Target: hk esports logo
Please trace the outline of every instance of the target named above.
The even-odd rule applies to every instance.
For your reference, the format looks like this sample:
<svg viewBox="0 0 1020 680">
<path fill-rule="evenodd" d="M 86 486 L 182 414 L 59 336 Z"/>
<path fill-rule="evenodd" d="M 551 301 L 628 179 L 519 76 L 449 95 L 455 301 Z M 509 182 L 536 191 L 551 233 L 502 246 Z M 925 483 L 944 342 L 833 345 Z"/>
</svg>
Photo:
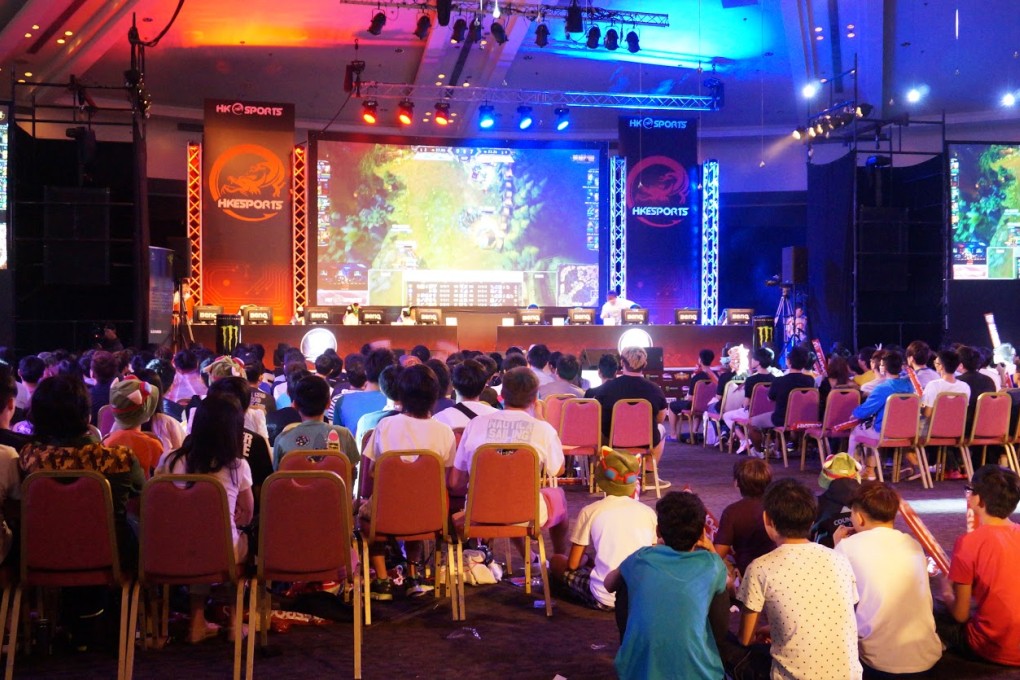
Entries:
<svg viewBox="0 0 1020 680">
<path fill-rule="evenodd" d="M 241 144 L 228 149 L 216 159 L 209 174 L 208 183 L 211 196 L 217 207 L 228 215 L 242 221 L 257 222 L 272 218 L 284 209 L 283 192 L 287 185 L 287 172 L 284 164 L 276 154 L 263 146 L 252 144 Z"/>
<path fill-rule="evenodd" d="M 659 228 L 673 227 L 681 223 L 689 214 L 688 200 L 690 191 L 690 179 L 685 169 L 676 160 L 663 156 L 652 156 L 642 160 L 633 167 L 628 174 L 627 183 L 627 201 L 629 214 L 648 226 Z"/>
</svg>

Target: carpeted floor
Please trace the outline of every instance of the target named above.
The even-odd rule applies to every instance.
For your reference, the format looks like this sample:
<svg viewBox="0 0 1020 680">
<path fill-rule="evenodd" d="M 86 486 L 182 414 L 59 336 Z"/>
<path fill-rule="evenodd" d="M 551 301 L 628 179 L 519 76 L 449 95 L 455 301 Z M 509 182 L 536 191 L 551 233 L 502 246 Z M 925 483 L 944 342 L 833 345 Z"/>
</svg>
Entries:
<svg viewBox="0 0 1020 680">
<path fill-rule="evenodd" d="M 467 622 L 453 623 L 448 600 L 397 598 L 394 602 L 373 604 L 373 625 L 364 630 L 363 677 L 368 678 L 447 678 L 458 680 L 466 677 L 546 679 L 611 678 L 618 637 L 612 614 L 593 611 L 558 599 L 551 620 L 535 605 L 542 592 L 527 596 L 522 588 L 506 583 L 467 589 Z M 287 633 L 271 634 L 268 651 L 256 653 L 255 672 L 259 677 L 310 679 L 328 676 L 350 677 L 352 670 L 352 629 L 348 623 L 316 628 L 294 628 Z M 689 483 L 716 515 L 739 497 L 731 478 L 732 457 L 712 449 L 669 443 L 662 464 L 662 477 L 672 480 L 675 488 Z M 135 678 L 229 678 L 232 649 L 222 638 L 195 646 L 173 642 L 161 651 L 138 651 L 135 664 Z M 932 492 L 921 489 L 920 482 L 901 483 L 898 490 L 909 500 L 948 553 L 964 527 L 963 482 L 940 482 Z M 109 678 L 115 676 L 116 660 L 112 655 L 90 653 L 17 658 L 16 678 Z M 1020 678 L 1020 670 L 972 663 L 947 654 L 937 667 L 939 680 L 998 678 Z M 776 477 L 796 476 L 817 489 L 818 457 L 801 473 L 792 460 L 790 469 L 775 468 Z M 566 487 L 571 517 L 592 499 L 582 487 Z M 654 506 L 654 495 L 645 493 L 645 502 Z"/>
</svg>

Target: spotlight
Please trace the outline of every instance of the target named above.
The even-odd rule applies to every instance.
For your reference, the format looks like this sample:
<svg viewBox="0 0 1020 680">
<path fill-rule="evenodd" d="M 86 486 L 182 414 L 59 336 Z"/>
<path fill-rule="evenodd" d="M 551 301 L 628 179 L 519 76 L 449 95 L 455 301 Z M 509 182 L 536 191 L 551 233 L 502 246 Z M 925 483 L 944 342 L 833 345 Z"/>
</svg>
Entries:
<svg viewBox="0 0 1020 680">
<path fill-rule="evenodd" d="M 409 126 L 413 121 L 414 106 L 413 102 L 407 99 L 403 99 L 398 106 L 398 120 L 402 125 Z"/>
<path fill-rule="evenodd" d="M 604 43 L 605 48 L 608 50 L 613 51 L 617 50 L 619 46 L 619 34 L 615 29 L 611 28 L 606 33 Z"/>
<path fill-rule="evenodd" d="M 581 33 L 584 31 L 583 27 L 582 10 L 577 0 L 573 0 L 567 9 L 565 27 L 566 33 Z"/>
<path fill-rule="evenodd" d="M 802 91 L 802 96 L 806 99 L 813 99 L 817 94 L 819 90 L 819 86 L 817 82 L 812 82 L 803 86 Z"/>
<path fill-rule="evenodd" d="M 636 32 L 632 30 L 626 35 L 627 48 L 630 53 L 636 53 L 640 51 L 639 37 Z"/>
<path fill-rule="evenodd" d="M 814 127 L 809 126 L 807 129 L 808 134 L 809 138 L 813 138 L 817 136 L 817 133 Z"/>
<path fill-rule="evenodd" d="M 371 34 L 377 36 L 381 34 L 383 28 L 386 24 L 387 20 L 385 13 L 380 11 L 373 16 L 368 31 Z"/>
<path fill-rule="evenodd" d="M 522 105 L 517 108 L 517 112 L 519 116 L 518 124 L 519 130 L 528 130 L 533 124 L 534 120 L 532 107 L 526 105 Z"/>
<path fill-rule="evenodd" d="M 477 43 L 481 41 L 482 37 L 482 27 L 480 19 L 476 18 L 471 22 L 467 37 L 467 42 L 472 43 Z"/>
<path fill-rule="evenodd" d="M 495 21 L 490 26 L 490 32 L 494 40 L 501 45 L 507 43 L 507 37 L 505 29 L 503 25 Z"/>
<path fill-rule="evenodd" d="M 923 95 L 922 91 L 918 88 L 912 88 L 907 92 L 906 97 L 908 103 L 914 104 L 920 102 Z"/>
<path fill-rule="evenodd" d="M 413 33 L 418 39 L 425 40 L 431 27 L 431 22 L 428 16 L 423 14 L 417 21 L 417 28 Z"/>
<path fill-rule="evenodd" d="M 561 107 L 555 109 L 554 113 L 556 117 L 555 127 L 557 131 L 562 131 L 568 128 L 570 124 L 570 120 L 569 118 L 570 112 L 569 108 Z"/>
<path fill-rule="evenodd" d="M 449 103 L 443 102 L 436 102 L 434 110 L 434 120 L 437 125 L 444 126 L 448 125 L 450 121 L 450 107 Z"/>
<path fill-rule="evenodd" d="M 595 49 L 599 46 L 601 39 L 601 32 L 598 26 L 593 26 L 588 30 L 586 45 L 589 49 Z"/>
<path fill-rule="evenodd" d="M 479 106 L 479 117 L 478 124 L 481 129 L 490 129 L 494 126 L 495 122 L 494 107 L 487 104 Z"/>
<path fill-rule="evenodd" d="M 462 18 L 458 18 L 454 23 L 451 36 L 451 43 L 458 44 L 464 42 L 467 31 L 467 22 Z"/>
<path fill-rule="evenodd" d="M 1002 96 L 1001 101 L 1002 106 L 1007 107 L 1012 107 L 1016 105 L 1016 96 L 1013 92 L 1008 92 Z"/>
<path fill-rule="evenodd" d="M 548 27 L 543 23 L 536 28 L 535 40 L 535 44 L 540 47 L 545 47 L 548 45 L 549 33 L 550 33 Z"/>
<path fill-rule="evenodd" d="M 874 109 L 873 105 L 862 103 L 857 106 L 855 113 L 858 118 L 868 118 Z"/>
<path fill-rule="evenodd" d="M 792 133 L 793 138 L 796 140 L 802 140 L 807 136 L 807 132 L 806 128 L 802 127 L 797 127 Z"/>
<path fill-rule="evenodd" d="M 377 121 L 377 113 L 378 103 L 374 100 L 365 100 L 362 104 L 362 111 L 361 115 L 362 119 L 365 123 L 374 125 Z"/>
</svg>

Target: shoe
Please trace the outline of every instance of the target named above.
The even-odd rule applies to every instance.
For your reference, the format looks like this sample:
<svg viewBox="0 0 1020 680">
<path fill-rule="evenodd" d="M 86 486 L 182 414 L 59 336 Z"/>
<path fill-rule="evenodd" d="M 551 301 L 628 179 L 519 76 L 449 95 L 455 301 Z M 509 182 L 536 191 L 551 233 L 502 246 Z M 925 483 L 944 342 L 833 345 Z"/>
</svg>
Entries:
<svg viewBox="0 0 1020 680">
<path fill-rule="evenodd" d="M 392 585 L 389 579 L 372 579 L 370 586 L 370 599 L 380 601 L 393 601 L 393 596 Z"/>
<path fill-rule="evenodd" d="M 915 477 L 915 473 L 912 467 L 908 466 L 903 466 L 905 467 L 900 468 L 899 474 L 899 478 L 904 479 L 911 480 L 920 478 L 920 471 L 917 472 Z"/>
<path fill-rule="evenodd" d="M 745 439 L 741 441 L 736 451 L 736 454 L 740 454 L 746 452 L 748 448 L 748 440 Z"/>
<path fill-rule="evenodd" d="M 752 446 L 748 449 L 747 453 L 749 457 L 761 459 L 765 459 L 765 453 L 756 449 L 756 448 Z"/>
<path fill-rule="evenodd" d="M 967 479 L 966 475 L 962 472 L 957 469 L 955 470 L 950 470 L 945 473 L 945 480 L 963 480 Z"/>
<path fill-rule="evenodd" d="M 862 479 L 865 481 L 878 481 L 877 473 L 873 470 L 868 470 L 870 471 L 865 471 L 862 475 Z"/>
<path fill-rule="evenodd" d="M 410 597 L 420 597 L 430 592 L 434 591 L 434 587 L 421 577 L 409 577 L 406 581 L 407 584 L 406 595 Z"/>
</svg>

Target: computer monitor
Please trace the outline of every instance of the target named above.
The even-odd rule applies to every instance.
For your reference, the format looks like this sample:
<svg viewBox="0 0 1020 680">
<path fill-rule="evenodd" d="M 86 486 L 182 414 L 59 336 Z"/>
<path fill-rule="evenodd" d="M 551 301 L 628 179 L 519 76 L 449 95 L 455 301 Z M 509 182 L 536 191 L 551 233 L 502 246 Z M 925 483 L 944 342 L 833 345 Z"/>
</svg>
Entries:
<svg viewBox="0 0 1020 680">
<path fill-rule="evenodd" d="M 443 321 L 443 316 L 441 308 L 432 308 L 418 307 L 416 310 L 416 323 L 420 325 L 441 325 Z"/>
<path fill-rule="evenodd" d="M 568 321 L 570 325 L 592 325 L 595 320 L 595 310 L 590 308 L 573 308 L 568 310 Z"/>
<path fill-rule="evenodd" d="M 754 310 L 750 308 L 726 308 L 722 310 L 721 319 L 721 325 L 750 325 Z"/>
<path fill-rule="evenodd" d="M 621 321 L 623 325 L 647 325 L 648 321 L 648 309 L 644 308 L 639 308 L 637 309 L 626 309 L 621 311 Z"/>
<path fill-rule="evenodd" d="M 223 314 L 223 307 L 216 305 L 200 305 L 194 307 L 193 324 L 211 325 L 215 325 L 217 315 Z"/>
<path fill-rule="evenodd" d="M 273 318 L 272 307 L 264 306 L 249 305 L 242 310 L 243 324 L 250 325 L 268 325 L 272 324 Z"/>
<path fill-rule="evenodd" d="M 676 308 L 674 311 L 674 321 L 675 325 L 698 325 L 700 318 L 700 311 L 696 308 Z"/>
<path fill-rule="evenodd" d="M 361 324 L 366 325 L 377 325 L 385 323 L 386 316 L 384 307 L 361 307 Z"/>
<path fill-rule="evenodd" d="M 331 310 L 327 307 L 304 307 L 304 319 L 306 325 L 327 325 L 331 323 Z"/>
<path fill-rule="evenodd" d="M 534 307 L 527 308 L 518 309 L 517 320 L 520 325 L 542 325 L 544 322 L 544 310 Z"/>
</svg>

